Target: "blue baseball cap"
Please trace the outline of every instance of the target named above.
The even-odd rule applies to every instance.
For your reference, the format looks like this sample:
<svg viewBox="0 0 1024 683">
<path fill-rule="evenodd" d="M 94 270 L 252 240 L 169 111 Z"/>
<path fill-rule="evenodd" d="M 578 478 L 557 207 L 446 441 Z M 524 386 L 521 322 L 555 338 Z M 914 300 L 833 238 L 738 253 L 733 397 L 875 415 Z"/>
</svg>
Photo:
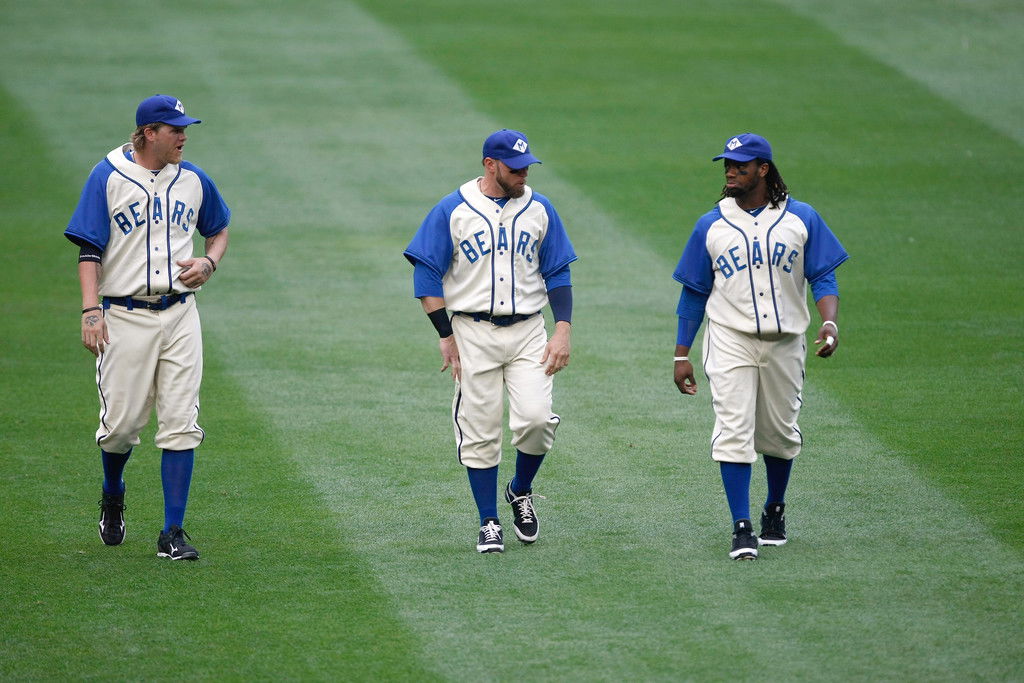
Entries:
<svg viewBox="0 0 1024 683">
<path fill-rule="evenodd" d="M 502 129 L 491 134 L 485 141 L 483 145 L 483 157 L 499 160 L 506 164 L 509 168 L 520 169 L 535 163 L 543 163 L 530 153 L 528 140 L 524 134 L 518 131 L 507 129 Z"/>
<path fill-rule="evenodd" d="M 186 116 L 184 105 L 176 97 L 158 94 L 145 99 L 139 104 L 136 115 L 136 125 L 140 126 L 159 122 L 174 126 L 186 126 L 201 123 L 201 120 Z"/>
<path fill-rule="evenodd" d="M 731 138 L 726 142 L 723 153 L 714 157 L 711 161 L 715 161 L 725 158 L 741 162 L 748 162 L 758 158 L 772 161 L 772 153 L 771 146 L 765 138 L 752 133 L 744 133 Z"/>
</svg>

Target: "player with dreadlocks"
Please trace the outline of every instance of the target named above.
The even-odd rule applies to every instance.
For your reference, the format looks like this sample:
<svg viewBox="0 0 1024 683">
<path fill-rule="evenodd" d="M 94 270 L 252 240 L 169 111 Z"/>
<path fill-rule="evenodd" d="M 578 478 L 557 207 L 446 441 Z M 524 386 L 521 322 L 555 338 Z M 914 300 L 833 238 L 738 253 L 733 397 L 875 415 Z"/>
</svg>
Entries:
<svg viewBox="0 0 1024 683">
<path fill-rule="evenodd" d="M 683 286 L 677 310 L 679 321 L 674 362 L 674 381 L 683 395 L 694 395 L 697 390 L 689 350 L 706 313 L 709 320 L 702 347 L 703 366 L 711 389 L 716 420 L 711 442 L 711 458 L 718 462 L 733 523 L 731 559 L 756 559 L 759 545 L 781 545 L 787 542 L 784 513 L 786 492 L 793 460 L 803 445 L 798 423 L 806 353 L 805 333 L 810 322 L 805 289 L 809 282 L 822 321 L 815 340 L 820 358 L 831 356 L 838 346 L 838 288 L 834 270 L 849 257 L 841 244 L 811 205 L 792 199 L 772 158 L 772 149 L 765 138 L 747 132 L 729 139 L 715 160 L 724 159 L 725 184 L 720 202 L 697 222 L 673 276 Z M 763 454 L 767 479 L 767 498 L 761 517 L 761 537 L 753 535 L 749 501 L 752 464 Z"/>
<path fill-rule="evenodd" d="M 751 164 L 757 169 L 759 174 L 762 167 L 766 165 L 768 170 L 763 174 L 765 190 L 769 205 L 773 208 L 778 208 L 779 204 L 788 197 L 788 189 L 777 167 L 771 159 L 756 158 L 751 161 L 744 163 L 725 157 L 725 163 L 727 174 L 730 166 L 734 166 L 737 175 L 746 176 L 750 172 L 747 167 Z M 723 187 L 720 198 L 741 196 L 746 192 L 735 186 L 730 187 L 727 177 L 727 184 Z"/>
</svg>

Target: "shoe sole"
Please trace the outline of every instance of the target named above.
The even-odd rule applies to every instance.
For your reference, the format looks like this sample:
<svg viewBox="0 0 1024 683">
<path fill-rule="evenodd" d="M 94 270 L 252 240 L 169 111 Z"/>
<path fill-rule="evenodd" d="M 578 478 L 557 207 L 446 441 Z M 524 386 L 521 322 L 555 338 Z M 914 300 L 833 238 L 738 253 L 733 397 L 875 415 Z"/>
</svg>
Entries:
<svg viewBox="0 0 1024 683">
<path fill-rule="evenodd" d="M 198 553 L 181 555 L 176 557 L 171 555 L 167 553 L 158 552 L 156 557 L 167 558 L 173 561 L 182 560 L 198 560 Z"/>
<path fill-rule="evenodd" d="M 729 557 L 734 560 L 756 560 L 758 555 L 757 550 L 755 549 L 741 549 L 741 550 L 730 552 Z"/>
<path fill-rule="evenodd" d="M 531 537 L 521 533 L 519 529 L 513 525 L 513 528 L 516 536 L 519 540 L 525 544 L 529 544 L 533 543 L 538 539 L 539 535 L 539 526 L 536 533 Z"/>
<path fill-rule="evenodd" d="M 483 546 L 477 545 L 477 551 L 482 554 L 487 553 L 500 553 L 504 551 L 504 546 L 492 546 L 494 545 Z"/>
<path fill-rule="evenodd" d="M 767 539 L 761 536 L 760 541 L 760 545 L 773 546 L 779 546 L 783 545 L 787 543 L 788 539 Z"/>
</svg>

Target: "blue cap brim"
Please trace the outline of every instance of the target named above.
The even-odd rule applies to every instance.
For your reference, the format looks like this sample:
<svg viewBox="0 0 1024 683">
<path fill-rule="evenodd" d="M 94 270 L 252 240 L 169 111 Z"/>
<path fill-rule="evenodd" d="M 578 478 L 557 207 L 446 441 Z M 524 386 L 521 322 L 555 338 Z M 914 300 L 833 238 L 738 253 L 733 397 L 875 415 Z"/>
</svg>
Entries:
<svg viewBox="0 0 1024 683">
<path fill-rule="evenodd" d="M 719 155 L 713 158 L 712 161 L 716 161 L 725 158 L 736 161 L 745 163 L 758 158 L 756 155 L 742 154 L 742 153 L 730 151 Z"/>
<path fill-rule="evenodd" d="M 541 161 L 529 153 L 528 153 L 506 159 L 498 159 L 511 169 L 520 169 L 536 163 L 542 163 Z"/>
<path fill-rule="evenodd" d="M 201 123 L 201 120 L 197 119 L 182 114 L 173 118 L 160 119 L 162 120 L 160 122 L 173 126 L 177 126 L 184 127 L 190 125 Z"/>
</svg>

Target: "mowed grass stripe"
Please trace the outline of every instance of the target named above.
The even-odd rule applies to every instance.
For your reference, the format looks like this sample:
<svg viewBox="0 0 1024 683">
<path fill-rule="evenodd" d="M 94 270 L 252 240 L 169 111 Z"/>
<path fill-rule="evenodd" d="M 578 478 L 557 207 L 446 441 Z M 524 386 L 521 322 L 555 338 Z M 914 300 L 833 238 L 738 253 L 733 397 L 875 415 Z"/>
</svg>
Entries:
<svg viewBox="0 0 1024 683">
<path fill-rule="evenodd" d="M 61 152 L 36 126 L 33 113 L 0 89 L 0 145 L 5 161 L 0 192 L 5 218 L 4 253 L 17 255 L 0 274 L 0 307 L 9 326 L 2 367 L 0 450 L 4 464 L 0 485 L 4 513 L 0 517 L 0 576 L 5 606 L 0 677 L 13 680 L 86 679 L 158 680 L 180 678 L 243 680 L 280 678 L 431 679 L 417 663 L 418 639 L 393 617 L 393 608 L 358 555 L 352 553 L 337 533 L 332 511 L 307 486 L 257 409 L 253 408 L 219 359 L 224 350 L 208 338 L 203 404 L 207 442 L 199 449 L 187 523 L 202 557 L 197 563 L 172 563 L 155 558 L 155 540 L 163 520 L 158 451 L 152 446 L 153 426 L 147 429 L 127 468 L 127 541 L 117 549 L 102 546 L 95 529 L 102 471 L 92 436 L 97 412 L 91 358 L 78 342 L 78 294 L 74 249 L 61 235 L 88 169 L 59 164 Z M 217 328 L 204 303 L 223 295 L 213 285 L 201 296 L 204 319 Z M 44 109 L 65 107 L 60 98 L 36 103 Z M 87 61 L 55 68 L 87 71 Z M 74 27 L 49 24 L 56 36 Z M 98 160 L 106 147 L 92 150 Z"/>
<path fill-rule="evenodd" d="M 835 32 L 841 40 L 857 47 L 926 86 L 964 111 L 1020 144 L 1024 144 L 1024 73 L 1019 67 L 1024 61 L 1024 46 L 1016 38 L 1024 24 L 1024 6 L 1012 0 L 998 0 L 982 3 L 965 0 L 907 0 L 897 3 L 880 0 L 861 0 L 854 2 L 803 0 L 774 0 L 775 4 L 783 6 Z"/>
</svg>

